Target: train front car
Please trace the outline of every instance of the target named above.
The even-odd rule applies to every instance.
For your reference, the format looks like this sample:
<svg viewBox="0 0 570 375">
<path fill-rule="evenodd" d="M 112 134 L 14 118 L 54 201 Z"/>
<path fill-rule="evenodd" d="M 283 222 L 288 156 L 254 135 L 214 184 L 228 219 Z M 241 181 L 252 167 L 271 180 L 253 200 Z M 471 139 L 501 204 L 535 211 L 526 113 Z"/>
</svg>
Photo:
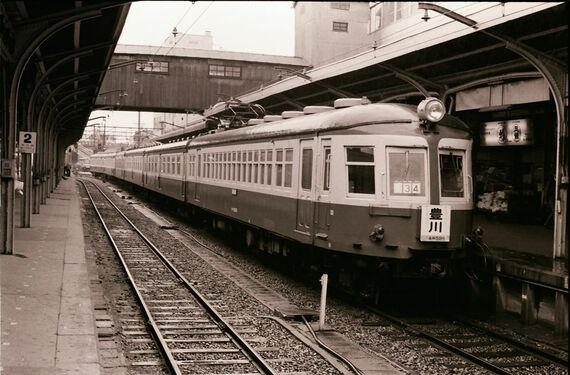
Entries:
<svg viewBox="0 0 570 375">
<path fill-rule="evenodd" d="M 411 106 L 391 104 L 371 104 L 338 111 L 337 124 L 345 124 L 344 128 L 320 135 L 320 154 L 329 155 L 330 161 L 323 159 L 322 176 L 325 180 L 315 192 L 315 245 L 349 254 L 337 256 L 335 268 L 344 268 L 351 277 L 358 275 L 369 281 L 379 277 L 406 278 L 432 278 L 439 279 L 451 277 L 459 267 L 459 260 L 463 257 L 466 237 L 471 233 L 472 203 L 471 152 L 472 138 L 467 126 L 454 117 L 444 115 L 443 105 L 435 98 L 422 102 L 418 110 Z"/>
<path fill-rule="evenodd" d="M 293 118 L 273 116 L 261 124 L 196 138 L 189 143 L 189 177 L 187 201 L 220 216 L 213 218 L 213 226 L 222 228 L 242 222 L 245 227 L 233 233 L 244 233 L 248 245 L 272 253 L 290 256 L 301 255 L 297 262 L 318 264 L 343 284 L 354 284 L 355 275 L 366 282 L 385 276 L 393 278 L 445 278 L 451 275 L 455 260 L 461 257 L 466 236 L 471 232 L 472 199 L 471 158 L 472 137 L 467 126 L 457 119 L 447 115 L 440 101 L 433 98 L 424 101 L 418 108 L 408 105 L 380 103 L 372 104 L 367 100 L 346 98 L 335 101 L 335 107 L 307 107 Z M 281 239 L 294 240 L 288 244 Z M 295 244 L 311 245 L 304 248 Z"/>
</svg>

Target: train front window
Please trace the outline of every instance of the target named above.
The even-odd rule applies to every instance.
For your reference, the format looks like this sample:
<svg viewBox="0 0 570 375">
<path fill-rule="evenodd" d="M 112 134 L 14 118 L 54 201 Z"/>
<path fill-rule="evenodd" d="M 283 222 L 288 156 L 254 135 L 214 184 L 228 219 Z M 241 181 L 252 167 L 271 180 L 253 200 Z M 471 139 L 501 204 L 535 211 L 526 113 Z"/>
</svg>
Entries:
<svg viewBox="0 0 570 375">
<path fill-rule="evenodd" d="M 465 181 L 464 183 L 463 161 L 464 159 L 463 152 L 454 151 L 447 153 L 440 153 L 439 157 L 441 185 L 441 196 L 446 197 L 463 198 L 465 193 L 464 191 Z"/>
<path fill-rule="evenodd" d="M 402 197 L 425 196 L 426 192 L 426 153 L 424 149 L 388 148 L 388 157 L 389 195 L 397 197 Z"/>
<path fill-rule="evenodd" d="M 374 147 L 346 147 L 348 183 L 348 193 L 365 194 L 375 194 L 374 161 Z"/>
</svg>

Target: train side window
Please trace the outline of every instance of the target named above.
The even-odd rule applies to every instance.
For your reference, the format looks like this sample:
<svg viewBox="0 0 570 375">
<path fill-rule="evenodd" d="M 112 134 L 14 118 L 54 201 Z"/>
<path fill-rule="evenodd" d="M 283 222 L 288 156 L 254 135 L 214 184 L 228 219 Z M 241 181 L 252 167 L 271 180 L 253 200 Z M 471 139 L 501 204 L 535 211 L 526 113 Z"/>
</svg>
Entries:
<svg viewBox="0 0 570 375">
<path fill-rule="evenodd" d="M 260 164 L 259 179 L 259 183 L 261 184 L 265 184 L 265 171 L 266 167 L 265 156 L 265 150 L 261 150 L 260 153 Z"/>
<path fill-rule="evenodd" d="M 330 168 L 331 150 L 330 146 L 326 146 L 325 148 L 324 146 L 324 169 L 323 179 L 324 177 L 323 184 L 323 191 L 329 191 L 330 189 Z"/>
<path fill-rule="evenodd" d="M 285 150 L 285 167 L 284 186 L 287 187 L 291 187 L 292 185 L 292 178 L 293 156 L 293 148 L 289 148 Z"/>
<path fill-rule="evenodd" d="M 211 158 L 213 157 L 212 154 L 208 153 L 206 156 L 205 162 L 206 164 L 206 173 L 205 177 L 210 178 L 212 177 L 211 172 L 212 167 L 212 162 Z"/>
<path fill-rule="evenodd" d="M 277 149 L 276 152 L 276 186 L 282 186 L 283 184 L 283 150 L 281 149 Z"/>
<path fill-rule="evenodd" d="M 257 151 L 254 151 L 253 176 L 253 183 L 258 183 L 258 179 L 259 161 L 259 151 L 255 150 Z"/>
<path fill-rule="evenodd" d="M 388 150 L 388 156 L 389 194 L 392 196 L 425 196 L 426 192 L 426 183 L 425 179 L 426 171 L 426 151 L 422 149 L 400 149 L 392 148 Z"/>
<path fill-rule="evenodd" d="M 215 157 L 214 162 L 214 168 L 215 168 L 214 172 L 214 176 L 212 176 L 216 179 L 219 179 L 220 177 L 220 155 L 219 153 L 215 153 L 214 156 Z"/>
<path fill-rule="evenodd" d="M 362 146 L 355 147 L 346 147 L 348 183 L 348 193 L 365 194 L 375 194 L 374 154 L 374 147 Z"/>
<path fill-rule="evenodd" d="M 250 151 L 248 152 L 247 177 L 247 182 L 251 183 L 252 181 L 252 167 L 253 155 L 252 151 Z"/>
<path fill-rule="evenodd" d="M 197 173 L 198 177 L 201 177 L 203 174 L 202 169 L 201 171 L 202 165 L 202 155 L 198 155 L 197 158 Z"/>
<path fill-rule="evenodd" d="M 267 184 L 270 185 L 272 184 L 272 163 L 273 157 L 272 159 L 273 151 L 271 150 L 267 150 Z"/>
<path fill-rule="evenodd" d="M 444 153 L 440 153 L 439 157 L 441 185 L 441 196 L 444 197 L 464 198 L 464 187 L 465 185 L 463 167 L 463 152 L 453 151 L 455 152 Z"/>
<path fill-rule="evenodd" d="M 228 157 L 227 153 L 223 153 L 223 177 L 222 175 L 223 180 L 227 180 L 229 176 L 228 165 Z"/>
<path fill-rule="evenodd" d="M 304 148 L 302 151 L 302 160 L 301 183 L 301 188 L 305 190 L 311 190 L 312 186 L 312 170 L 313 152 L 312 148 Z"/>
</svg>

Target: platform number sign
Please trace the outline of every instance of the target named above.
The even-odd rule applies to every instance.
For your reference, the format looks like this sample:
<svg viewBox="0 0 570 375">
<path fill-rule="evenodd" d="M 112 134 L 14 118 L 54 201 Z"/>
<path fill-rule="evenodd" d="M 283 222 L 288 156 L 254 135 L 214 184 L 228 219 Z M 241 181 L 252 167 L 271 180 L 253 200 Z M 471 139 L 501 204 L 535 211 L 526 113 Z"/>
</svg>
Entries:
<svg viewBox="0 0 570 375">
<path fill-rule="evenodd" d="M 421 226 L 420 241 L 433 242 L 449 242 L 450 238 L 450 219 L 451 211 L 450 206 L 442 205 L 423 205 L 421 212 Z"/>
<path fill-rule="evenodd" d="M 19 151 L 22 153 L 35 153 L 36 151 L 36 132 L 19 131 Z"/>
</svg>

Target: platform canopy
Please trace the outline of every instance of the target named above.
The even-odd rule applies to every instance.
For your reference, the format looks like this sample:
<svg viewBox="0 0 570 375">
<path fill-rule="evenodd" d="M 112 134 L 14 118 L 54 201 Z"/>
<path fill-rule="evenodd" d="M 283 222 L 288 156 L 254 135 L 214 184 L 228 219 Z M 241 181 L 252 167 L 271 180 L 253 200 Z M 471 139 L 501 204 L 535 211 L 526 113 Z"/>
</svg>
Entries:
<svg viewBox="0 0 570 375">
<path fill-rule="evenodd" d="M 1 4 L 4 21 L 1 50 L 3 61 L 8 62 L 9 78 L 3 85 L 11 92 L 10 100 L 18 104 L 16 108 L 18 131 L 29 126 L 40 131 L 43 126 L 53 126 L 60 139 L 66 144 L 70 144 L 80 139 L 95 102 L 99 88 L 110 63 L 112 55 L 123 27 L 129 8 L 129 3 L 125 1 L 6 1 Z M 21 76 L 15 88 L 11 78 L 17 79 Z M 17 93 L 14 99 L 14 87 Z"/>
<path fill-rule="evenodd" d="M 384 41 L 372 42 L 368 50 L 335 63 L 289 73 L 290 77 L 264 85 L 259 89 L 241 95 L 237 98 L 243 102 L 261 104 L 267 112 L 279 114 L 284 110 L 300 109 L 308 105 L 330 105 L 336 99 L 343 97 L 367 97 L 372 101 L 417 101 L 425 95 L 417 89 L 417 83 L 431 95 L 443 97 L 469 87 L 526 79 L 542 75 L 519 52 L 524 49 L 538 59 L 565 66 L 567 58 L 568 24 L 567 3 L 491 3 L 480 2 L 468 17 L 458 18 L 429 9 L 429 18 L 422 29 L 405 31 Z M 428 7 L 435 4 L 423 3 Z"/>
</svg>

